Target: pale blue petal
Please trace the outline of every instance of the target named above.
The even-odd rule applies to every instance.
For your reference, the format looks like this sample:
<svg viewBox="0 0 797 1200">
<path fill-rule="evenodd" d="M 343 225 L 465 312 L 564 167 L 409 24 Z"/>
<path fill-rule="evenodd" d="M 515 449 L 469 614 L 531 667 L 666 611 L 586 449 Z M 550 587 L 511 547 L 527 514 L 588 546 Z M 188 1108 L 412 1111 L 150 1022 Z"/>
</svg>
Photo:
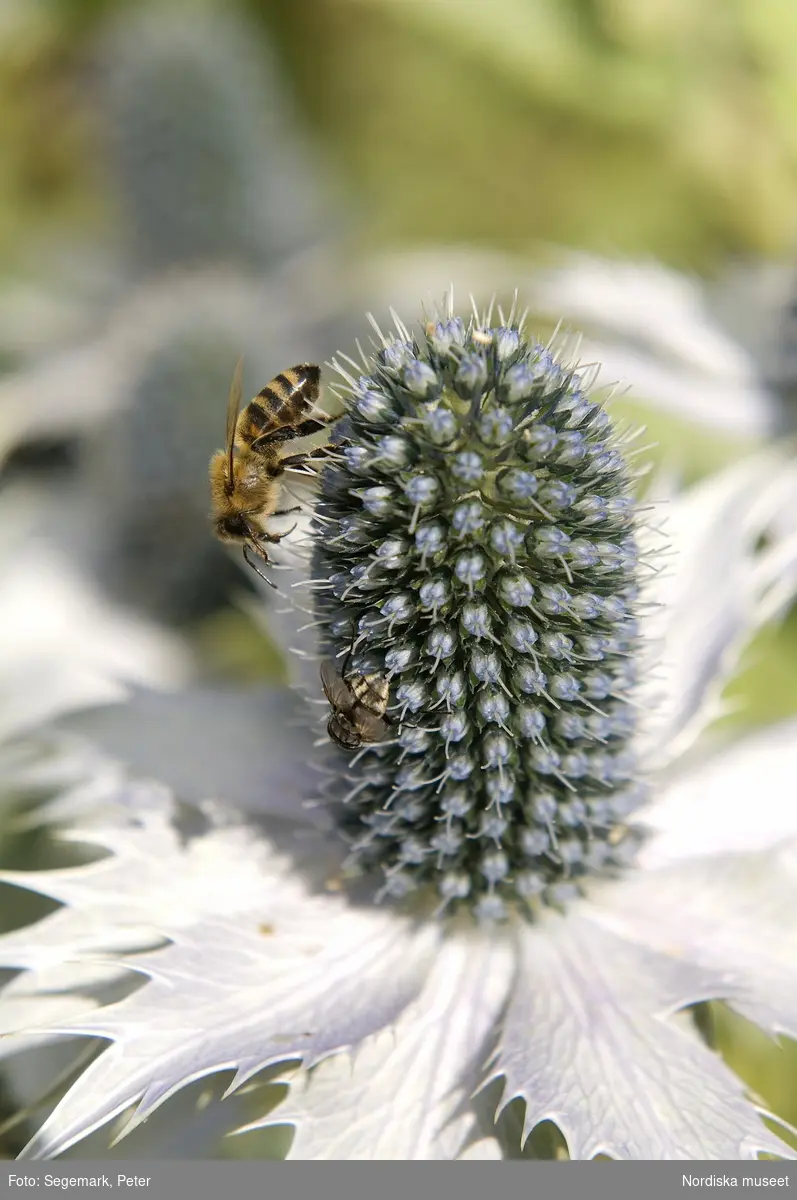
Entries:
<svg viewBox="0 0 797 1200">
<path fill-rule="evenodd" d="M 726 998 L 733 1007 L 771 1033 L 784 1032 L 797 1038 L 797 871 L 797 839 L 774 849 L 685 860 L 658 870 L 632 873 L 618 885 L 608 886 L 596 893 L 596 910 L 602 922 L 619 934 L 669 957 L 673 962 L 716 973 L 725 983 L 714 995 Z"/>
<path fill-rule="evenodd" d="M 660 789 L 653 803 L 638 816 L 651 833 L 637 862 L 644 867 L 655 867 L 690 857 L 738 851 L 750 851 L 772 847 L 785 839 L 797 837 L 797 720 L 791 720 L 715 750 L 711 756 L 676 775 Z"/>
<path fill-rule="evenodd" d="M 224 1069 L 236 1070 L 235 1087 L 270 1063 L 296 1058 L 312 1064 L 335 1052 L 355 1048 L 373 1034 L 393 1024 L 422 987 L 439 933 L 433 926 L 417 927 L 388 910 L 357 907 L 322 885 L 335 860 L 314 833 L 294 843 L 286 832 L 280 842 L 209 806 L 192 818 L 175 810 L 161 791 L 139 788 L 139 803 L 113 810 L 106 823 L 86 821 L 72 836 L 112 850 L 111 856 L 70 871 L 38 872 L 8 878 L 63 901 L 68 906 L 25 931 L 25 942 L 0 940 L 0 961 L 24 962 L 43 970 L 78 960 L 126 968 L 149 978 L 146 985 L 119 1002 L 57 1024 L 63 1034 L 108 1038 L 113 1043 L 81 1076 L 28 1147 L 27 1156 L 52 1157 L 137 1102 L 137 1122 L 190 1081 Z M 128 951 L 148 938 L 152 946 L 168 937 L 168 945 L 136 956 Z"/>
<path fill-rule="evenodd" d="M 504 938 L 465 934 L 448 938 L 440 945 L 423 991 L 392 1028 L 366 1042 L 353 1056 L 338 1056 L 293 1079 L 287 1100 L 266 1118 L 248 1128 L 291 1123 L 296 1130 L 289 1157 L 301 1159 L 374 1160 L 454 1159 L 460 1157 L 501 1157 L 496 1141 L 480 1131 L 469 1098 L 482 1082 L 484 1064 L 491 1049 L 495 1026 L 505 1003 L 514 968 L 514 951 Z"/>
<path fill-rule="evenodd" d="M 331 754 L 330 746 L 314 748 L 309 715 L 302 701 L 284 687 L 195 687 L 180 693 L 136 692 L 127 704 L 101 708 L 65 718 L 58 727 L 87 738 L 94 747 L 122 763 L 136 776 L 154 778 L 168 786 L 182 799 L 193 803 L 217 798 L 244 811 L 279 815 L 316 823 L 328 824 L 323 808 L 309 806 L 320 795 L 325 778 L 323 766 Z"/>
<path fill-rule="evenodd" d="M 633 397 L 650 403 L 675 416 L 741 437 L 763 437 L 773 433 L 778 415 L 775 401 L 759 378 L 755 362 L 743 347 L 722 329 L 711 314 L 699 282 L 656 263 L 600 259 L 581 254 L 569 254 L 559 264 L 541 274 L 532 292 L 538 307 L 586 334 L 581 350 L 582 359 L 601 363 L 600 382 L 614 383 L 617 379 L 631 387 Z"/>
<path fill-rule="evenodd" d="M 772 529 L 773 515 L 795 485 L 795 469 L 773 451 L 739 463 L 671 501 L 657 516 L 657 531 L 646 539 L 659 572 L 652 576 L 643 596 L 648 608 L 641 629 L 648 645 L 652 669 L 645 673 L 638 695 L 642 717 L 639 748 L 648 769 L 664 765 L 687 750 L 721 710 L 719 695 L 738 666 L 740 654 L 763 620 L 773 616 L 772 596 L 775 591 L 781 609 L 795 589 L 794 566 L 797 543 L 785 555 L 783 541 Z M 771 543 L 763 550 L 760 542 L 766 532 Z M 667 553 L 659 559 L 654 555 L 663 548 Z"/>
<path fill-rule="evenodd" d="M 24 710 L 39 691 L 40 721 L 59 710 L 93 702 L 106 702 L 120 693 L 119 685 L 128 683 L 154 687 L 178 686 L 190 678 L 190 652 L 181 639 L 134 613 L 109 602 L 94 585 L 42 531 L 52 517 L 42 496 L 20 489 L 5 497 L 0 508 L 0 548 L 4 565 L 0 588 L 0 680 L 3 692 Z M 48 668 L 53 678 L 53 689 L 42 686 Z M 69 682 L 74 675 L 74 698 L 69 697 Z M 51 689 L 60 703 L 47 700 Z M 25 687 L 26 673 L 32 681 Z"/>
<path fill-rule="evenodd" d="M 784 1145 L 767 1132 L 739 1082 L 713 1053 L 668 1016 L 676 1009 L 727 990 L 721 975 L 604 930 L 585 911 L 562 918 L 551 918 L 519 932 L 519 972 L 507 1010 L 492 1075 L 505 1078 L 504 1105 L 517 1096 L 526 1102 L 524 1137 L 539 1122 L 549 1118 L 563 1131 L 572 1158 L 589 1159 L 600 1153 L 628 1159 L 734 1159 L 754 1157 L 759 1149 L 785 1153 Z"/>
</svg>

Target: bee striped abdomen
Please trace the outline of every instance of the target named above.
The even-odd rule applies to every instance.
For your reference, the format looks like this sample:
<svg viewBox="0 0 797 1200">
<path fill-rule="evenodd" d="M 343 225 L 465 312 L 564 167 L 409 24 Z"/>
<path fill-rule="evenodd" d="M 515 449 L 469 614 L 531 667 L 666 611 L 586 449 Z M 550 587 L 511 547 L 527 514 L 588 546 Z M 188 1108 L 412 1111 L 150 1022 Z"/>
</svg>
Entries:
<svg viewBox="0 0 797 1200">
<path fill-rule="evenodd" d="M 318 397 L 320 373 L 318 366 L 308 364 L 291 368 L 279 374 L 252 400 L 242 416 L 248 434 L 260 438 L 270 430 L 298 424 Z"/>
</svg>

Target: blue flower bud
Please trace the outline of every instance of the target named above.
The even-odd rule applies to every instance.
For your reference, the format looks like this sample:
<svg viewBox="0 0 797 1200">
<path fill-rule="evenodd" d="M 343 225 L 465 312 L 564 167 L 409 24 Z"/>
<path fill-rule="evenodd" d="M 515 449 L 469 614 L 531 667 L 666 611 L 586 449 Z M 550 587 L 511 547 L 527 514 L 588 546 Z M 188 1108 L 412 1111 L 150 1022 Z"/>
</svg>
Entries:
<svg viewBox="0 0 797 1200">
<path fill-rule="evenodd" d="M 511 403 L 516 403 L 530 398 L 537 384 L 538 376 L 534 369 L 526 362 L 519 362 L 505 372 L 503 380 L 502 394 Z"/>
<path fill-rule="evenodd" d="M 374 424 L 381 423 L 391 423 L 397 420 L 397 416 L 393 411 L 386 397 L 377 391 L 368 389 L 355 398 L 356 412 L 367 421 Z"/>
<path fill-rule="evenodd" d="M 411 503 L 426 506 L 433 504 L 438 498 L 440 491 L 439 481 L 432 475 L 416 475 L 410 477 L 404 485 L 406 496 Z"/>
<path fill-rule="evenodd" d="M 459 425 L 453 413 L 446 408 L 436 408 L 423 414 L 423 425 L 426 435 L 433 444 L 441 446 L 446 446 L 456 439 L 459 432 Z"/>
<path fill-rule="evenodd" d="M 466 339 L 466 332 L 464 324 L 460 318 L 452 318 L 445 321 L 436 321 L 426 328 L 431 350 L 442 356 L 446 356 L 453 346 L 464 346 Z"/>
<path fill-rule="evenodd" d="M 490 547 L 502 558 L 513 563 L 517 552 L 524 546 L 524 531 L 509 518 L 501 518 L 490 525 L 489 540 Z"/>
<path fill-rule="evenodd" d="M 478 420 L 478 434 L 481 441 L 490 446 L 500 446 L 505 444 L 507 438 L 511 436 L 514 422 L 511 412 L 504 408 L 496 407 L 484 412 Z"/>
<path fill-rule="evenodd" d="M 508 469 L 500 474 L 497 479 L 497 486 L 500 493 L 505 499 L 522 504 L 529 501 L 535 497 L 539 488 L 539 482 L 537 476 L 531 471 L 521 468 L 514 467 Z"/>
<path fill-rule="evenodd" d="M 533 462 L 545 462 L 552 461 L 558 442 L 558 435 L 555 429 L 547 425 L 540 424 L 528 427 L 525 431 L 518 450 L 522 456 Z"/>
<path fill-rule="evenodd" d="M 539 707 L 531 704 L 521 703 L 515 708 L 515 726 L 520 737 L 527 739 L 538 738 L 546 728 L 546 715 Z"/>
<path fill-rule="evenodd" d="M 474 485 L 482 480 L 484 473 L 484 466 L 482 456 L 476 451 L 463 451 L 456 454 L 451 461 L 450 470 L 453 477 L 463 484 Z"/>
<path fill-rule="evenodd" d="M 439 387 L 439 382 L 434 370 L 427 364 L 419 360 L 415 360 L 404 369 L 404 382 L 409 391 L 416 396 L 426 399 L 435 394 Z"/>
<path fill-rule="evenodd" d="M 487 605 L 482 602 L 467 602 L 461 606 L 460 621 L 463 631 L 477 640 L 492 638 L 492 623 L 490 611 Z"/>
<path fill-rule="evenodd" d="M 459 396 L 470 399 L 480 394 L 486 384 L 488 376 L 487 363 L 479 353 L 466 353 L 460 359 L 452 380 L 453 387 Z"/>
<path fill-rule="evenodd" d="M 509 715 L 509 701 L 507 697 L 501 690 L 486 689 L 478 694 L 476 701 L 477 711 L 484 722 L 490 722 L 505 723 Z"/>
<path fill-rule="evenodd" d="M 490 882 L 495 883 L 505 878 L 509 870 L 509 862 L 507 857 L 502 851 L 496 851 L 485 854 L 481 862 L 480 867 L 481 871 Z"/>
<path fill-rule="evenodd" d="M 547 677 L 538 667 L 523 663 L 513 673 L 513 685 L 517 693 L 523 695 L 544 695 L 548 682 Z"/>
<path fill-rule="evenodd" d="M 393 494 L 392 489 L 382 485 L 365 489 L 361 494 L 363 506 L 368 512 L 378 516 L 388 515 L 392 506 Z"/>
<path fill-rule="evenodd" d="M 473 910 L 477 920 L 486 924 L 505 921 L 507 913 L 506 905 L 502 898 L 494 892 L 480 896 L 473 906 Z"/>
<path fill-rule="evenodd" d="M 399 468 L 404 468 L 410 465 L 414 460 L 414 454 L 412 444 L 407 438 L 395 435 L 385 435 L 379 439 L 377 444 L 380 459 L 383 465 Z M 374 461 L 369 456 L 372 466 Z"/>
<path fill-rule="evenodd" d="M 386 346 L 377 355 L 383 365 L 397 372 L 402 366 L 410 365 L 413 361 L 414 357 L 411 345 L 399 337 Z"/>
<path fill-rule="evenodd" d="M 429 520 L 420 523 L 417 527 L 415 533 L 415 544 L 424 559 L 429 555 L 435 555 L 444 547 L 447 534 L 447 527 L 441 520 Z"/>
<path fill-rule="evenodd" d="M 469 734 L 470 724 L 467 715 L 461 711 L 454 711 L 445 714 L 440 723 L 440 730 L 447 744 L 451 742 L 459 742 Z"/>
<path fill-rule="evenodd" d="M 478 550 L 459 554 L 454 561 L 454 571 L 456 578 L 467 586 L 469 594 L 473 593 L 474 588 L 484 580 L 486 572 L 486 559 Z"/>
<path fill-rule="evenodd" d="M 475 800 L 463 787 L 443 794 L 440 803 L 441 811 L 449 816 L 464 817 L 474 808 Z"/>
<path fill-rule="evenodd" d="M 475 679 L 481 682 L 499 682 L 501 675 L 501 661 L 497 653 L 476 648 L 471 654 L 469 665 Z"/>
<path fill-rule="evenodd" d="M 469 896 L 471 885 L 469 875 L 463 872 L 459 873 L 449 872 L 441 877 L 438 889 L 441 896 L 448 900 L 463 900 Z"/>
<path fill-rule="evenodd" d="M 571 543 L 571 538 L 565 531 L 556 526 L 543 526 L 536 528 L 532 528 L 527 535 L 529 542 L 529 551 L 541 559 L 552 558 L 558 558 L 569 551 Z"/>
<path fill-rule="evenodd" d="M 496 357 L 501 361 L 505 360 L 513 356 L 520 346 L 520 332 L 515 328 L 509 328 L 503 327 L 495 331 L 493 342 L 495 347 Z"/>
<path fill-rule="evenodd" d="M 548 483 L 539 490 L 538 497 L 539 501 L 547 510 L 562 511 L 570 507 L 576 499 L 578 494 L 577 489 L 570 483 L 560 480 L 556 480 Z"/>
<path fill-rule="evenodd" d="M 543 829 L 525 829 L 521 836 L 521 846 L 525 855 L 533 859 L 538 859 L 550 848 L 550 839 L 548 834 Z"/>
<path fill-rule="evenodd" d="M 437 623 L 430 631 L 425 641 L 424 646 L 425 653 L 438 661 L 450 658 L 455 652 L 458 640 L 456 630 L 452 627 Z"/>
<path fill-rule="evenodd" d="M 458 856 L 461 851 L 464 840 L 464 835 L 460 829 L 453 826 L 447 829 L 444 828 L 430 837 L 430 847 L 439 853 L 440 859 Z"/>
<path fill-rule="evenodd" d="M 486 512 L 480 501 L 472 500 L 462 502 L 455 507 L 452 514 L 451 527 L 459 537 L 476 534 L 482 530 L 486 523 Z"/>
<path fill-rule="evenodd" d="M 400 672 L 406 670 L 412 663 L 417 654 L 416 647 L 397 644 L 392 646 L 386 651 L 384 656 L 385 668 L 388 672 Z"/>
<path fill-rule="evenodd" d="M 509 646 L 520 653 L 527 654 L 532 652 L 534 646 L 538 639 L 538 635 L 532 624 L 527 621 L 513 617 L 506 622 L 506 641 Z"/>
<path fill-rule="evenodd" d="M 498 594 L 505 604 L 513 607 L 522 608 L 531 605 L 534 596 L 535 588 L 528 576 L 519 572 L 506 572 L 500 578 L 498 584 Z"/>
</svg>

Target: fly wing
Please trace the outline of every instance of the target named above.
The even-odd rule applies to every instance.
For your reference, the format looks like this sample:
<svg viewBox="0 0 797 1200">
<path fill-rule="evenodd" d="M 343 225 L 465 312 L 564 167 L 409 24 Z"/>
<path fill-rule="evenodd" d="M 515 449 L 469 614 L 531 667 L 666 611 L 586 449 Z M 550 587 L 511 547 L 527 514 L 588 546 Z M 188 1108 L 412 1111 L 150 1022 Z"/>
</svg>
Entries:
<svg viewBox="0 0 797 1200">
<path fill-rule="evenodd" d="M 360 705 L 354 718 L 355 726 L 358 731 L 363 742 L 373 743 L 383 741 L 388 731 L 388 725 L 384 718 Z"/>
<path fill-rule="evenodd" d="M 355 698 L 346 682 L 342 679 L 336 666 L 332 660 L 324 660 L 321 665 L 320 670 L 321 681 L 325 695 L 333 709 L 345 713 L 350 712 L 355 702 Z"/>
<path fill-rule="evenodd" d="M 230 388 L 227 407 L 226 422 L 227 479 L 227 493 L 231 494 L 234 486 L 233 465 L 235 437 L 238 415 L 240 410 L 242 394 L 242 376 L 243 360 L 240 356 L 236 364 Z"/>
</svg>

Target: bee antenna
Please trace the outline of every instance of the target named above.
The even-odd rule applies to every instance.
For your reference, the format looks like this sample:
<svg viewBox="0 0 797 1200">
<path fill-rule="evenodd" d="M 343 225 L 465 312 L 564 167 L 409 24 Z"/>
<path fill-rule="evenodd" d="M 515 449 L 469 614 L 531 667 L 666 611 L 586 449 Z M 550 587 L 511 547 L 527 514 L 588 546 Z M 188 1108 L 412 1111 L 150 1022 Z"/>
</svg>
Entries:
<svg viewBox="0 0 797 1200">
<path fill-rule="evenodd" d="M 266 576 L 259 568 L 250 556 L 249 552 L 250 548 L 246 544 L 243 549 L 243 555 L 246 562 L 255 572 L 266 583 L 275 590 L 278 590 L 277 585 Z"/>
</svg>

